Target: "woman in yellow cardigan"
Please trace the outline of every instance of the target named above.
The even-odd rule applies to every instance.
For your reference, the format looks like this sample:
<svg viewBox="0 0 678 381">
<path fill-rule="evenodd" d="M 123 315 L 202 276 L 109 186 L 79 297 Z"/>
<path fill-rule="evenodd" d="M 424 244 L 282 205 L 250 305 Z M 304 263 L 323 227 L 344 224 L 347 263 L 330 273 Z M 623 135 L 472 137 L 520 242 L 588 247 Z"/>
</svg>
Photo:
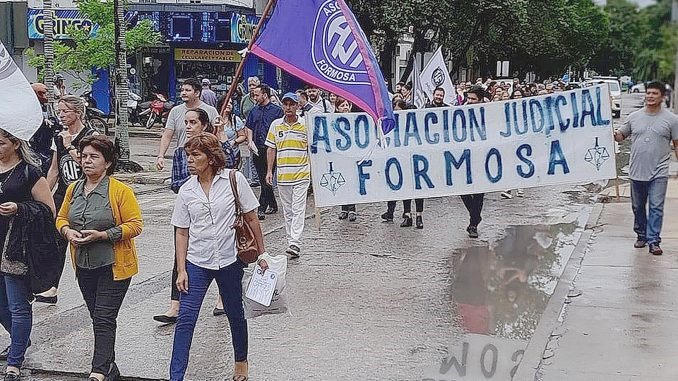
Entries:
<svg viewBox="0 0 678 381">
<path fill-rule="evenodd" d="M 56 220 L 57 229 L 70 243 L 70 251 L 79 286 L 93 322 L 94 338 L 94 353 L 89 381 L 116 381 L 120 375 L 115 359 L 116 318 L 132 278 L 138 271 L 138 265 L 134 238 L 142 232 L 142 220 L 139 205 L 131 188 L 110 176 L 115 166 L 115 150 L 112 142 L 105 136 L 98 135 L 84 138 L 79 145 L 82 167 L 86 178 L 69 185 L 65 198 Z"/>
</svg>

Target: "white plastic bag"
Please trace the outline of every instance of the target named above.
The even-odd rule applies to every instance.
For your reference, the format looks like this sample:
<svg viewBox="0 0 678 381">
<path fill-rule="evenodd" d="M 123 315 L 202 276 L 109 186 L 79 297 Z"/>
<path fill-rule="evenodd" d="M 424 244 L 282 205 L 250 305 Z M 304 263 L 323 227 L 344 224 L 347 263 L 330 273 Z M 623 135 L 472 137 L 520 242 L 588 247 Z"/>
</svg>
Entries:
<svg viewBox="0 0 678 381">
<path fill-rule="evenodd" d="M 268 254 L 264 254 L 260 257 L 265 260 L 268 264 L 269 269 L 274 271 L 278 274 L 275 289 L 271 303 L 268 307 L 251 300 L 245 296 L 248 286 L 256 267 L 256 263 L 251 264 L 245 269 L 242 281 L 244 312 L 247 319 L 255 318 L 263 315 L 274 314 L 280 314 L 288 312 L 288 305 L 286 287 L 287 256 L 283 255 L 272 256 Z"/>
</svg>

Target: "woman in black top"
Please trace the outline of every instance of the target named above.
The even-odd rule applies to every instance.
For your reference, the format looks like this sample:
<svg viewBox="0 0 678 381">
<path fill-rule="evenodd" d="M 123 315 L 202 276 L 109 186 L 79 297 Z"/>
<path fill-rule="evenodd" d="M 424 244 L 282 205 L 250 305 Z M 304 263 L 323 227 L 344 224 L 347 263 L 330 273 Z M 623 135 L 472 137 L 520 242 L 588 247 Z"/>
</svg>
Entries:
<svg viewBox="0 0 678 381">
<path fill-rule="evenodd" d="M 60 120 L 67 129 L 54 138 L 54 152 L 51 165 L 48 172 L 47 179 L 50 189 L 57 185 L 54 195 L 54 203 L 57 209 L 60 210 L 68 185 L 84 177 L 80 162 L 80 156 L 76 148 L 83 137 L 99 134 L 95 129 L 84 124 L 86 102 L 79 97 L 75 96 L 65 96 L 58 102 L 57 111 Z M 44 293 L 36 295 L 36 301 L 53 304 L 57 302 L 57 291 L 59 278 L 51 289 Z M 59 245 L 63 252 L 65 261 L 66 242 L 62 240 Z"/>
<path fill-rule="evenodd" d="M 26 261 L 15 258 L 20 255 L 13 244 L 9 244 L 8 235 L 14 238 L 17 227 L 22 221 L 14 219 L 25 214 L 25 202 L 34 201 L 42 203 L 43 211 L 51 211 L 50 222 L 54 217 L 55 206 L 46 180 L 42 178 L 38 161 L 31 155 L 27 143 L 0 129 L 0 240 L 3 244 L 0 259 L 0 322 L 10 335 L 11 345 L 0 354 L 8 362 L 4 381 L 20 380 L 20 371 L 26 350 L 29 345 L 32 325 L 32 313 L 31 302 L 33 298 L 28 279 L 29 267 Z"/>
</svg>

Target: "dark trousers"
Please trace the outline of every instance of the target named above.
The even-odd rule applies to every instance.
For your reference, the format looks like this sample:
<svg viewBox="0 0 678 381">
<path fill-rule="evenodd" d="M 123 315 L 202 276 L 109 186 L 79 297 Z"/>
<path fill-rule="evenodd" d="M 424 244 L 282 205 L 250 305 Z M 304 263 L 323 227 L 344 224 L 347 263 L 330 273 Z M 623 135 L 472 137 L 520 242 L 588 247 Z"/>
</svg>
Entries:
<svg viewBox="0 0 678 381">
<path fill-rule="evenodd" d="M 92 372 L 108 375 L 111 363 L 115 361 L 115 344 L 118 312 L 131 282 L 131 278 L 118 281 L 113 280 L 112 265 L 94 269 L 88 269 L 76 268 L 78 284 L 92 319 L 95 340 L 94 345 L 94 353 L 92 361 Z"/>
<path fill-rule="evenodd" d="M 261 192 L 259 199 L 260 206 L 258 210 L 263 213 L 269 207 L 278 209 L 272 185 L 267 184 L 265 180 L 268 171 L 267 154 L 267 148 L 261 149 L 260 147 L 259 151 L 259 155 L 254 155 L 254 163 L 260 180 Z"/>
<path fill-rule="evenodd" d="M 342 205 L 341 208 L 342 211 L 351 212 L 356 212 L 356 205 L 354 204 L 350 204 L 346 205 Z"/>
<path fill-rule="evenodd" d="M 483 206 L 484 198 L 484 193 L 475 194 L 461 195 L 461 198 L 465 206 L 469 213 L 471 226 L 478 226 L 482 220 L 481 214 Z"/>
<path fill-rule="evenodd" d="M 58 289 L 63 270 L 65 263 L 66 253 L 68 246 L 68 242 L 63 238 L 61 234 L 57 234 L 57 247 L 59 251 L 60 266 L 60 270 L 54 284 L 52 286 Z M 54 200 L 57 214 L 58 213 L 63 203 L 65 195 L 54 193 Z"/>
<path fill-rule="evenodd" d="M 415 207 L 417 213 L 422 213 L 423 211 L 424 199 L 415 199 Z M 403 204 L 404 213 L 411 213 L 411 199 L 401 201 Z M 394 213 L 396 205 L 396 201 L 388 201 L 387 206 L 388 211 L 392 214 Z"/>
<path fill-rule="evenodd" d="M 188 292 L 180 294 L 180 308 L 175 330 L 170 367 L 170 381 L 183 381 L 188 364 L 189 355 L 194 331 L 202 303 L 212 280 L 216 280 L 229 322 L 233 343 L 235 362 L 247 361 L 248 349 L 248 340 L 247 321 L 244 316 L 242 296 L 242 282 L 244 263 L 236 259 L 234 263 L 218 270 L 211 270 L 197 266 L 187 261 L 186 268 L 188 279 Z"/>
<path fill-rule="evenodd" d="M 177 264 L 176 255 L 176 239 L 177 227 L 174 227 L 174 236 L 173 234 L 174 250 L 173 255 L 174 257 L 172 274 L 171 295 L 171 301 L 179 301 L 180 293 L 177 287 L 176 283 L 178 276 Z"/>
<path fill-rule="evenodd" d="M 28 285 L 28 279 L 24 276 L 18 276 L 6 274 L 0 274 L 0 323 L 10 335 L 10 345 L 7 360 L 7 365 L 21 368 L 24 360 L 26 350 L 29 344 L 32 325 L 32 307 L 31 303 L 33 296 Z"/>
</svg>

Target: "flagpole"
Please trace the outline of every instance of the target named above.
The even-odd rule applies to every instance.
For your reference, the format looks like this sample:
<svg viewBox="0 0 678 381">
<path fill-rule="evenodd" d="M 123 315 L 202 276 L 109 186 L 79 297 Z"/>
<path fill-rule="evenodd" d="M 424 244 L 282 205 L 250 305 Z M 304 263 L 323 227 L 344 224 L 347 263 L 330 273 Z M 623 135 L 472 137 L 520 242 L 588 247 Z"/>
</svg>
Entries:
<svg viewBox="0 0 678 381">
<path fill-rule="evenodd" d="M 238 65 L 235 76 L 229 89 L 225 99 L 226 99 L 220 111 L 220 114 L 223 115 L 225 109 L 228 104 L 228 100 L 230 100 L 242 76 L 247 55 L 250 52 L 253 45 L 265 21 L 272 9 L 275 4 L 276 0 L 269 0 L 264 9 L 261 17 L 253 33 L 249 43 L 248 42 L 247 50 Z"/>
</svg>

